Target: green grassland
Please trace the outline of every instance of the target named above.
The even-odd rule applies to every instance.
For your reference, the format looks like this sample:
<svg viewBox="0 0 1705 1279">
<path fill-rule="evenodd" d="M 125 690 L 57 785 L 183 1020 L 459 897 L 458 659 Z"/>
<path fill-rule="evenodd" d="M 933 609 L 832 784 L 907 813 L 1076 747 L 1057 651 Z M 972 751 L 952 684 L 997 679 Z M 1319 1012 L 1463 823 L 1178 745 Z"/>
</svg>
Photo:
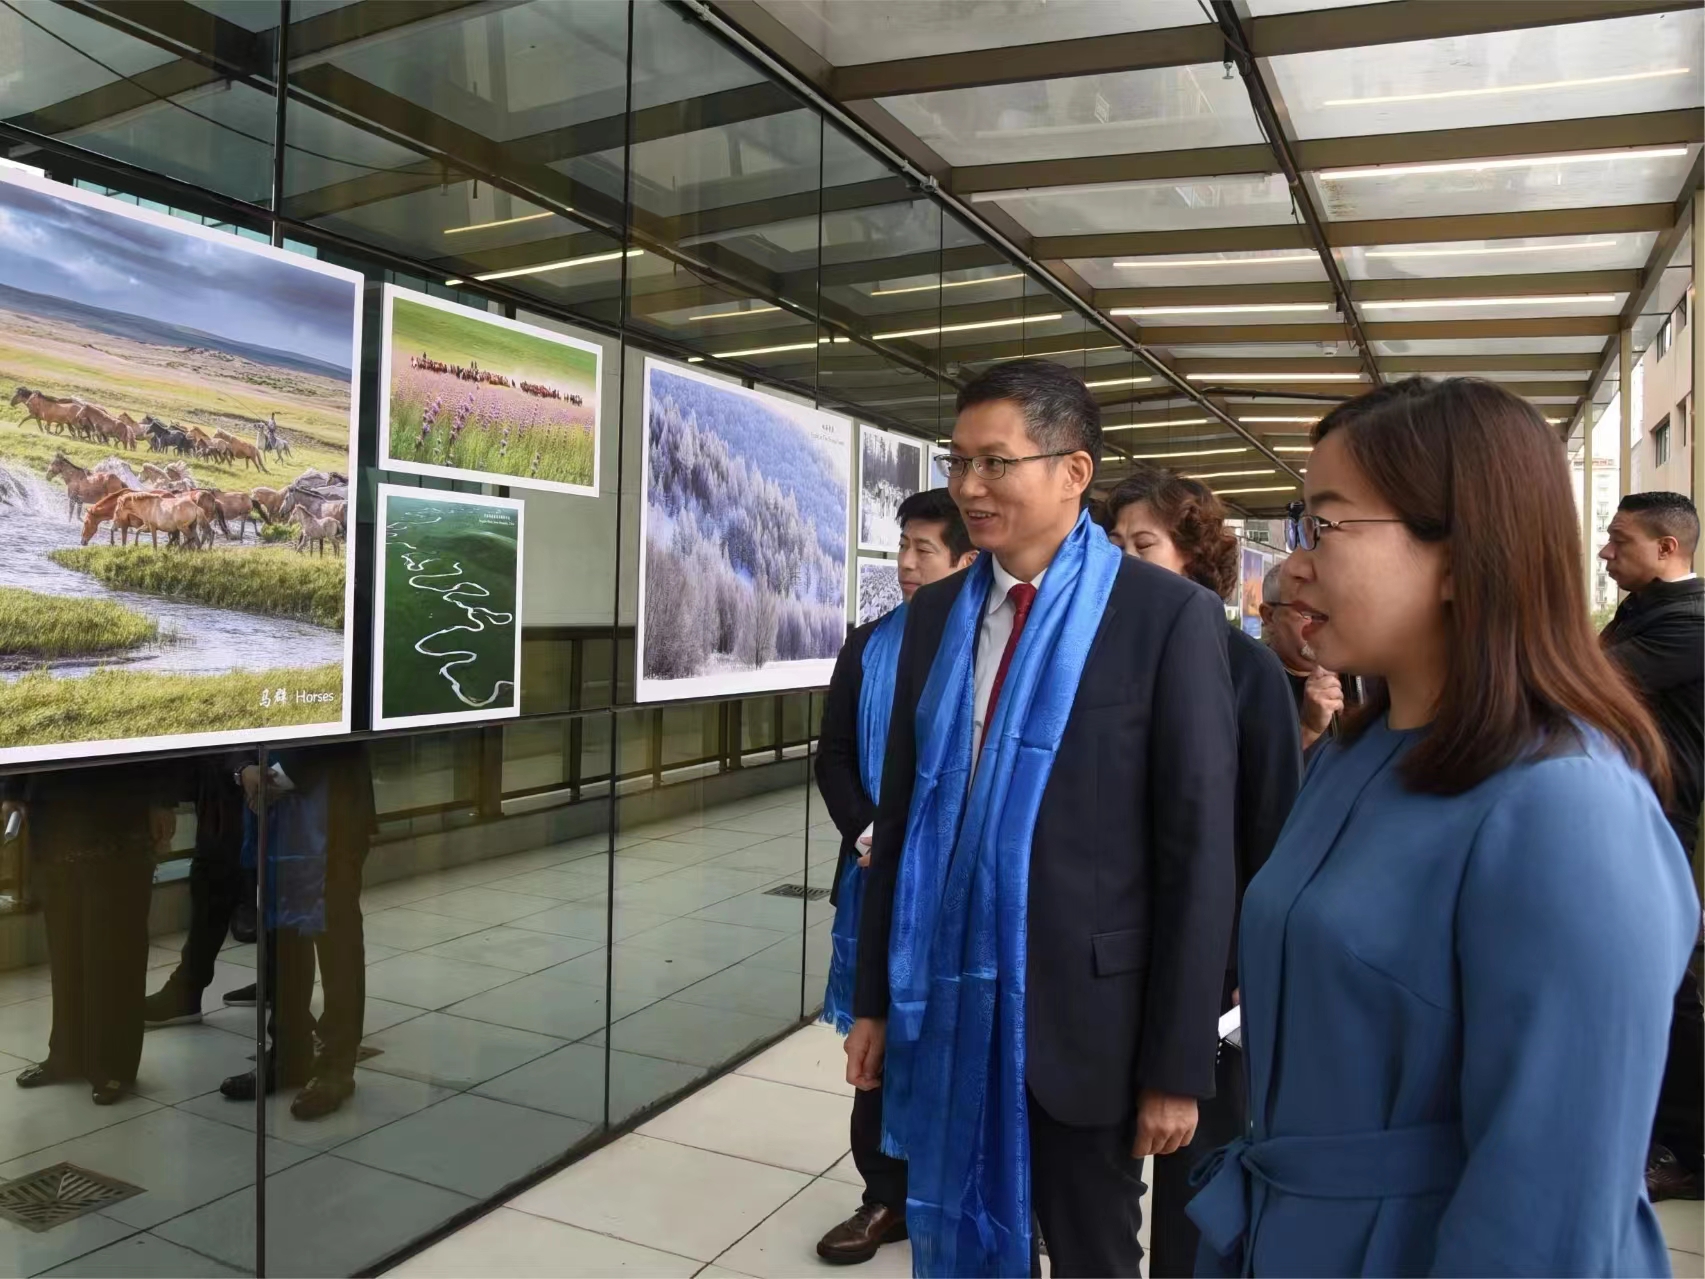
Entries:
<svg viewBox="0 0 1705 1279">
<path fill-rule="evenodd" d="M 222 675 L 180 675 L 105 668 L 73 681 L 56 678 L 45 669 L 0 686 L 0 746 L 9 747 L 68 742 L 136 738 L 334 721 L 341 715 L 342 669 L 338 663 L 315 668 L 238 672 Z M 261 690 L 287 689 L 285 704 L 261 707 Z M 331 694 L 332 701 L 297 702 L 296 693 Z"/>
<path fill-rule="evenodd" d="M 454 365 L 477 361 L 481 368 L 507 376 L 549 382 L 561 389 L 578 391 L 590 401 L 598 368 L 594 353 L 420 305 L 398 296 L 393 303 L 392 348 L 394 361 L 406 368 L 408 357 L 425 352 L 430 358 Z"/>
<path fill-rule="evenodd" d="M 111 588 L 186 599 L 201 604 L 308 621 L 334 629 L 342 628 L 345 591 L 345 565 L 342 556 L 304 554 L 282 549 L 242 549 L 222 547 L 192 553 L 169 548 L 90 546 L 51 551 L 50 558 L 65 567 L 90 574 Z"/>
<path fill-rule="evenodd" d="M 132 341 L 62 322 L 0 310 L 0 390 L 9 401 L 13 387 L 26 386 L 52 396 L 81 398 L 139 421 L 146 414 L 211 431 L 222 428 L 243 439 L 252 439 L 252 430 L 239 424 L 278 414 L 279 425 L 292 442 L 292 456 L 282 465 L 269 458 L 267 475 L 238 459 L 233 467 L 185 457 L 199 483 L 222 488 L 278 487 L 307 468 L 347 471 L 349 385 L 331 378 Z M 60 449 L 84 467 L 117 453 L 137 469 L 143 461 L 175 460 L 176 455 L 151 453 L 143 440 L 132 453 L 105 442 L 89 442 L 43 432 L 26 419 L 23 405 L 7 408 L 0 399 L 0 459 L 25 463 L 39 474 Z"/>
<path fill-rule="evenodd" d="M 108 601 L 57 596 L 16 588 L 0 588 L 0 657 L 61 658 L 122 652 L 159 639 L 158 625 L 153 619 Z"/>
</svg>

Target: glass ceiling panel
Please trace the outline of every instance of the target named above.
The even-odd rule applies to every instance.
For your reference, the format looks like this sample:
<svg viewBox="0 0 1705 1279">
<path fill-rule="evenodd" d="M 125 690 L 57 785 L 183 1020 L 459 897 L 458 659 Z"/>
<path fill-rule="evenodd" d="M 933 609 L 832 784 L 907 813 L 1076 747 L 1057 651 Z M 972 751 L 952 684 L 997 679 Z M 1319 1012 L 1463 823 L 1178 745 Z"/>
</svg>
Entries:
<svg viewBox="0 0 1705 1279">
<path fill-rule="evenodd" d="M 802 109 L 695 132 L 652 139 L 630 148 L 634 202 L 646 211 L 661 216 L 676 216 L 697 210 L 772 199 L 789 194 L 812 193 L 809 215 L 815 224 L 821 129 L 820 120 L 814 111 Z"/>
<path fill-rule="evenodd" d="M 1176 181 L 1121 183 L 1087 188 L 1059 188 L 1001 196 L 997 203 L 1034 235 L 1092 234 L 1101 232 L 1169 230 L 1193 228 L 1284 224 L 1292 220 L 1290 192 L 1282 176 L 1276 174 L 1211 178 L 1185 184 Z"/>
<path fill-rule="evenodd" d="M 120 75 L 131 75 L 174 61 L 173 54 L 57 5 L 36 4 L 21 9 L 8 5 L 0 8 L 0 116 L 10 119 L 116 82 Z"/>
<path fill-rule="evenodd" d="M 1253 359 L 1282 358 L 1319 358 L 1323 356 L 1354 355 L 1354 348 L 1348 341 L 1341 343 L 1274 343 L 1171 345 L 1160 349 L 1179 359 Z"/>
<path fill-rule="evenodd" d="M 1298 138 L 1382 134 L 1693 108 L 1703 105 L 1700 49 L 1705 32 L 1700 9 L 1471 36 L 1385 45 L 1372 52 L 1359 48 L 1286 55 L 1271 59 L 1270 65 Z"/>
<path fill-rule="evenodd" d="M 1470 340 L 1434 339 L 1375 340 L 1371 344 L 1377 356 L 1457 356 L 1563 354 L 1597 353 L 1603 350 L 1606 342 L 1604 337 L 1560 337 L 1483 338 Z"/>
<path fill-rule="evenodd" d="M 255 32 L 272 30 L 277 24 L 279 6 L 276 0 L 192 0 L 194 6 L 212 13 L 221 19 Z M 359 0 L 293 0 L 290 11 L 292 24 L 359 2 Z"/>
<path fill-rule="evenodd" d="M 1258 18 L 1275 15 L 1349 7 L 1361 7 L 1371 3 L 1387 3 L 1391 0 L 1246 0 L 1251 16 Z"/>
<path fill-rule="evenodd" d="M 1093 288 L 1169 287 L 1195 285 L 1325 281 L 1327 275 L 1318 255 L 1307 248 L 1229 253 L 1186 254 L 1129 258 L 1068 259 L 1068 264 Z"/>
<path fill-rule="evenodd" d="M 1677 196 L 1698 147 L 1690 146 L 1589 157 L 1580 156 L 1539 160 L 1511 167 L 1425 166 L 1388 166 L 1386 173 L 1372 168 L 1330 171 L 1309 175 L 1324 215 L 1332 221 L 1469 214 L 1620 205 L 1671 201 Z"/>
<path fill-rule="evenodd" d="M 990 49 L 1203 23 L 1204 15 L 1194 0 L 929 0 L 760 0 L 760 4 L 833 65 L 840 66 L 891 59 Z"/>
<path fill-rule="evenodd" d="M 968 165 L 1259 143 L 1262 137 L 1242 80 L 1225 78 L 1219 63 L 1000 85 L 881 99 L 883 107 L 951 164 Z"/>
<path fill-rule="evenodd" d="M 1642 268 L 1656 240 L 1656 231 L 1556 237 L 1519 237 L 1506 239 L 1339 248 L 1336 252 L 1346 278 L 1360 280 L 1447 277 Z"/>
</svg>

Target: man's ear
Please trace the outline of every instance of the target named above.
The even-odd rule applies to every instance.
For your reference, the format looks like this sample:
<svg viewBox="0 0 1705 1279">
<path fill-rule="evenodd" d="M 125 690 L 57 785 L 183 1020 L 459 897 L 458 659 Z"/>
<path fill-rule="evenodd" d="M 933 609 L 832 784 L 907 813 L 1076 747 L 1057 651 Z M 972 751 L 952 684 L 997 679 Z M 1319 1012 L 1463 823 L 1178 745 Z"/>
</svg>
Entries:
<svg viewBox="0 0 1705 1279">
<path fill-rule="evenodd" d="M 960 557 L 955 561 L 953 566 L 955 571 L 958 571 L 968 567 L 976 561 L 979 552 L 974 548 Z"/>
<path fill-rule="evenodd" d="M 1659 559 L 1681 556 L 1679 540 L 1673 536 L 1666 535 L 1659 538 L 1657 543 Z"/>
<path fill-rule="evenodd" d="M 1075 499 L 1081 501 L 1094 479 L 1095 465 L 1087 452 L 1079 451 L 1071 454 L 1062 459 L 1069 486 Z"/>
</svg>

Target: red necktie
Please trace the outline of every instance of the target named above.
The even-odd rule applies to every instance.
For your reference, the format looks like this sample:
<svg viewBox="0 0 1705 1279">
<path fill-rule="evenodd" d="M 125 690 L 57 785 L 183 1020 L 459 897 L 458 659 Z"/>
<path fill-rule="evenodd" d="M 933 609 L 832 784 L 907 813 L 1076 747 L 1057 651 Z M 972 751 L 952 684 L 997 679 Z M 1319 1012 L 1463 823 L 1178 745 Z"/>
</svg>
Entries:
<svg viewBox="0 0 1705 1279">
<path fill-rule="evenodd" d="M 994 717 L 1006 675 L 1038 591 L 1034 585 L 1020 582 L 1010 588 L 1007 598 L 1014 604 L 1015 614 L 1012 629 L 1002 654 L 996 673 L 985 712 L 983 731 L 984 741 Z"/>
</svg>

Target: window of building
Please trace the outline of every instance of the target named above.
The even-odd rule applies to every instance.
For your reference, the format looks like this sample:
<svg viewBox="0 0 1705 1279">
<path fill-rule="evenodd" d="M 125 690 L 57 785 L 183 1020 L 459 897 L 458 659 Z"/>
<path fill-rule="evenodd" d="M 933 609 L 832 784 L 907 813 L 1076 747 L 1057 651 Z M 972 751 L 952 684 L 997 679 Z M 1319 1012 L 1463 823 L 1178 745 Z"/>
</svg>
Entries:
<svg viewBox="0 0 1705 1279">
<path fill-rule="evenodd" d="M 1656 351 L 1656 358 L 1660 361 L 1665 358 L 1670 348 L 1673 336 L 1672 331 L 1673 315 L 1664 320 L 1657 333 L 1654 344 Z"/>
<path fill-rule="evenodd" d="M 1667 418 L 1653 430 L 1653 436 L 1656 464 L 1661 467 L 1667 463 L 1670 453 L 1670 426 Z"/>
</svg>

